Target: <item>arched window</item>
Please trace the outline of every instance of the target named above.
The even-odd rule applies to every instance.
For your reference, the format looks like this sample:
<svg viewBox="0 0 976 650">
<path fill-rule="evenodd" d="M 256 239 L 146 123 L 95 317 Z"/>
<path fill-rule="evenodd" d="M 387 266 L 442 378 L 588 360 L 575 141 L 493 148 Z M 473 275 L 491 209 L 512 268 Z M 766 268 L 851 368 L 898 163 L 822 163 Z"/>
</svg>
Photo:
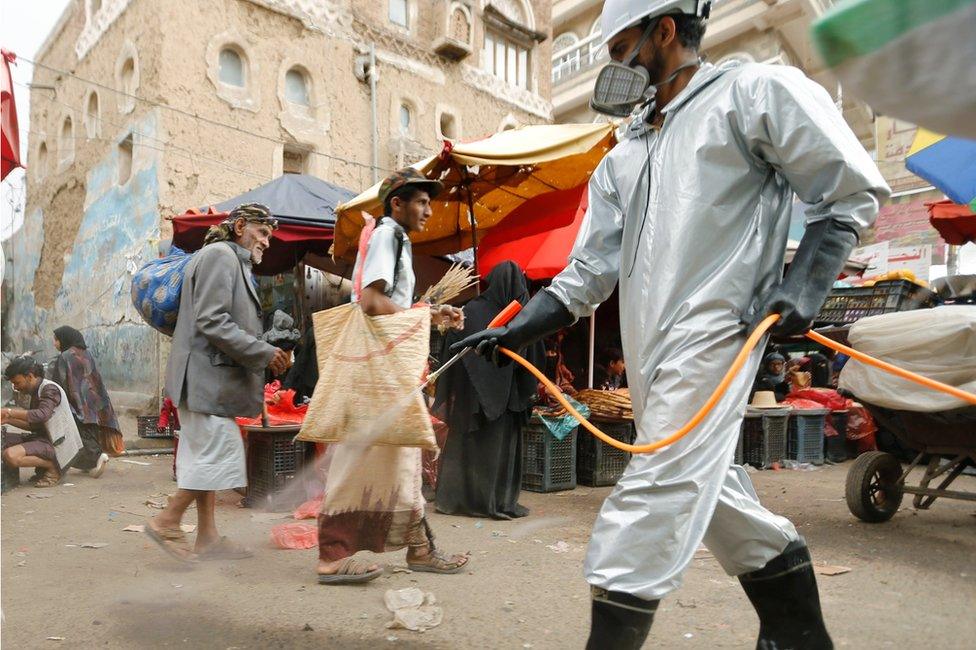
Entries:
<svg viewBox="0 0 976 650">
<path fill-rule="evenodd" d="M 42 178 L 47 175 L 48 159 L 48 149 L 45 142 L 41 142 L 38 147 L 37 156 L 37 163 L 36 167 L 37 171 L 37 177 Z"/>
<path fill-rule="evenodd" d="M 399 129 L 401 134 L 405 136 L 410 135 L 411 131 L 412 114 L 409 106 L 405 104 L 400 104 L 398 115 L 399 117 Z"/>
<path fill-rule="evenodd" d="M 244 61 L 240 53 L 231 47 L 224 47 L 219 54 L 219 78 L 220 82 L 232 86 L 243 88 L 246 82 Z"/>
<path fill-rule="evenodd" d="M 298 68 L 292 68 L 285 74 L 285 98 L 290 102 L 304 106 L 309 106 L 310 104 L 307 79 L 306 75 Z"/>
<path fill-rule="evenodd" d="M 93 90 L 89 93 L 85 107 L 84 122 L 87 137 L 90 139 L 98 137 L 100 130 L 100 110 L 99 99 L 97 91 Z"/>
<path fill-rule="evenodd" d="M 570 32 L 566 32 L 556 37 L 553 41 L 552 81 L 556 82 L 576 72 L 580 69 L 580 64 L 581 56 L 579 48 L 572 49 L 564 54 L 561 53 L 577 44 L 579 40 L 575 33 Z"/>
<path fill-rule="evenodd" d="M 122 66 L 121 73 L 122 91 L 129 95 L 135 94 L 136 87 L 135 80 L 135 61 L 132 57 L 126 59 Z"/>
<path fill-rule="evenodd" d="M 66 116 L 63 121 L 60 135 L 59 150 L 60 158 L 59 162 L 62 166 L 66 166 L 72 162 L 74 157 L 74 136 L 73 123 L 70 116 Z"/>
<path fill-rule="evenodd" d="M 441 112 L 438 125 L 440 138 L 446 140 L 455 140 L 460 136 L 456 117 L 452 113 L 445 111 Z"/>
</svg>

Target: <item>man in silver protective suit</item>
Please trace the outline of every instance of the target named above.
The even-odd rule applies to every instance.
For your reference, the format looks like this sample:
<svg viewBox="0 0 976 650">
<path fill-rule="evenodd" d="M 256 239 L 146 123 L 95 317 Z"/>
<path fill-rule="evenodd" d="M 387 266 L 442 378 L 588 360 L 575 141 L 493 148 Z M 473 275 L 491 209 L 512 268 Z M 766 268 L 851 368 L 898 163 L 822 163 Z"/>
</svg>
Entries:
<svg viewBox="0 0 976 650">
<path fill-rule="evenodd" d="M 637 445 L 658 441 L 682 427 L 707 399 L 756 324 L 770 313 L 782 315 L 773 331 L 787 336 L 807 331 L 862 230 L 872 224 L 890 189 L 824 90 L 793 67 L 736 62 L 703 64 L 698 54 L 710 3 L 697 0 L 607 0 L 600 21 L 612 61 L 598 75 L 592 105 L 600 111 L 622 116 L 635 109 L 624 137 L 599 165 L 589 182 L 589 209 L 566 268 L 506 326 L 478 333 L 456 344 L 499 359 L 498 346 L 516 350 L 591 313 L 619 284 L 621 333 L 637 427 Z M 587 649 L 638 649 L 648 635 L 659 600 L 677 589 L 699 543 L 704 543 L 730 575 L 738 576 L 761 621 L 757 648 L 830 648 L 808 549 L 791 522 L 763 508 L 744 469 L 731 463 L 749 391 L 762 357 L 760 344 L 709 416 L 683 439 L 654 454 L 636 454 L 599 513 L 587 553 L 585 572 L 592 589 L 592 623 Z M 782 272 L 794 192 L 808 205 L 805 233 L 785 279 Z"/>
</svg>

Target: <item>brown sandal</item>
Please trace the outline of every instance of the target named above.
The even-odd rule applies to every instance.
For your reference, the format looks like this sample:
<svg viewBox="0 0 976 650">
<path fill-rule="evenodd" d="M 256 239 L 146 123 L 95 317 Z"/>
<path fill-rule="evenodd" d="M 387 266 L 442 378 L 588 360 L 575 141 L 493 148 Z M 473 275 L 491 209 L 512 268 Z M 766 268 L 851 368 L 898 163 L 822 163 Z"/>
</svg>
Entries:
<svg viewBox="0 0 976 650">
<path fill-rule="evenodd" d="M 175 559 L 188 563 L 195 563 L 198 557 L 186 546 L 185 539 L 185 535 L 179 528 L 154 529 L 151 525 L 151 523 L 147 523 L 144 528 L 145 534 L 157 544 L 162 550 Z"/>
<path fill-rule="evenodd" d="M 459 572 L 468 564 L 468 556 L 457 554 L 449 558 L 441 552 L 431 549 L 419 562 L 408 560 L 407 565 L 412 571 L 438 573 L 439 574 L 454 574 Z"/>
<path fill-rule="evenodd" d="M 318 574 L 318 584 L 354 584 L 367 582 L 379 577 L 385 570 L 381 567 L 371 571 L 368 568 L 370 563 L 362 562 L 351 556 L 344 560 L 335 573 L 331 574 Z"/>
</svg>

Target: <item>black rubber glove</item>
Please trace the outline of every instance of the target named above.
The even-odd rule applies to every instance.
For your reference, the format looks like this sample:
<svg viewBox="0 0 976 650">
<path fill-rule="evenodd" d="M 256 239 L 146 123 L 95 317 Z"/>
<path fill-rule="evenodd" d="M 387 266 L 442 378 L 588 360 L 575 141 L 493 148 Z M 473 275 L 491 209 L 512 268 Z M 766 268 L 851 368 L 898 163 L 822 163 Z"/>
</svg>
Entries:
<svg viewBox="0 0 976 650">
<path fill-rule="evenodd" d="M 774 313 L 781 314 L 781 319 L 771 328 L 770 333 L 786 336 L 802 334 L 810 329 L 836 279 L 857 242 L 857 234 L 853 229 L 831 220 L 825 220 L 808 225 L 784 280 L 761 298 L 754 316 L 748 326 L 751 333 L 765 317 Z"/>
<path fill-rule="evenodd" d="M 504 347 L 517 352 L 527 346 L 540 340 L 546 336 L 572 324 L 575 319 L 565 306 L 548 291 L 540 290 L 506 326 L 484 330 L 467 337 L 451 346 L 451 352 L 455 353 L 466 347 L 475 347 L 477 354 L 490 358 L 497 366 L 505 365 L 511 361 L 507 356 L 499 354 L 498 347 Z"/>
</svg>

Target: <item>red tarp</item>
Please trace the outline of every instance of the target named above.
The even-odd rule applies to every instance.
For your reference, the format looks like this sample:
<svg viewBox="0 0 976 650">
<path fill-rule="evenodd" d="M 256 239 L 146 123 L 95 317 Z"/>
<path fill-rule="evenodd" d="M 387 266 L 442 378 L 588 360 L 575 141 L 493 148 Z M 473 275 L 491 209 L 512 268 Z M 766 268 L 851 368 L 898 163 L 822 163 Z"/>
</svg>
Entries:
<svg viewBox="0 0 976 650">
<path fill-rule="evenodd" d="M 305 226 L 279 221 L 279 227 L 273 234 L 271 246 L 265 253 L 262 263 L 254 267 L 254 272 L 260 275 L 271 275 L 291 271 L 307 252 L 326 256 L 333 239 L 333 229 L 320 226 Z M 225 212 L 213 212 L 212 208 L 206 213 L 198 213 L 193 211 L 172 218 L 174 230 L 173 244 L 186 251 L 191 252 L 202 247 L 204 238 L 208 228 L 221 222 L 229 215 Z"/>
<path fill-rule="evenodd" d="M 495 265 L 507 260 L 513 261 L 521 267 L 530 279 L 539 280 L 552 278 L 565 268 L 571 250 L 585 214 L 587 202 L 586 183 L 573 189 L 548 194 L 528 202 L 487 233 L 479 245 L 478 253 L 479 271 L 484 278 Z"/>
<path fill-rule="evenodd" d="M 0 153 L 2 153 L 2 163 L 0 163 L 0 180 L 4 179 L 14 168 L 23 167 L 20 157 L 18 125 L 12 80 L 9 65 L 16 60 L 16 55 L 6 50 L 0 50 L 3 59 L 2 68 L 0 72 L 0 112 L 2 116 L 0 120 Z"/>
<path fill-rule="evenodd" d="M 925 203 L 929 213 L 929 221 L 947 243 L 953 245 L 962 245 L 972 241 L 976 241 L 976 214 L 968 206 L 955 203 L 949 200 Z"/>
</svg>

